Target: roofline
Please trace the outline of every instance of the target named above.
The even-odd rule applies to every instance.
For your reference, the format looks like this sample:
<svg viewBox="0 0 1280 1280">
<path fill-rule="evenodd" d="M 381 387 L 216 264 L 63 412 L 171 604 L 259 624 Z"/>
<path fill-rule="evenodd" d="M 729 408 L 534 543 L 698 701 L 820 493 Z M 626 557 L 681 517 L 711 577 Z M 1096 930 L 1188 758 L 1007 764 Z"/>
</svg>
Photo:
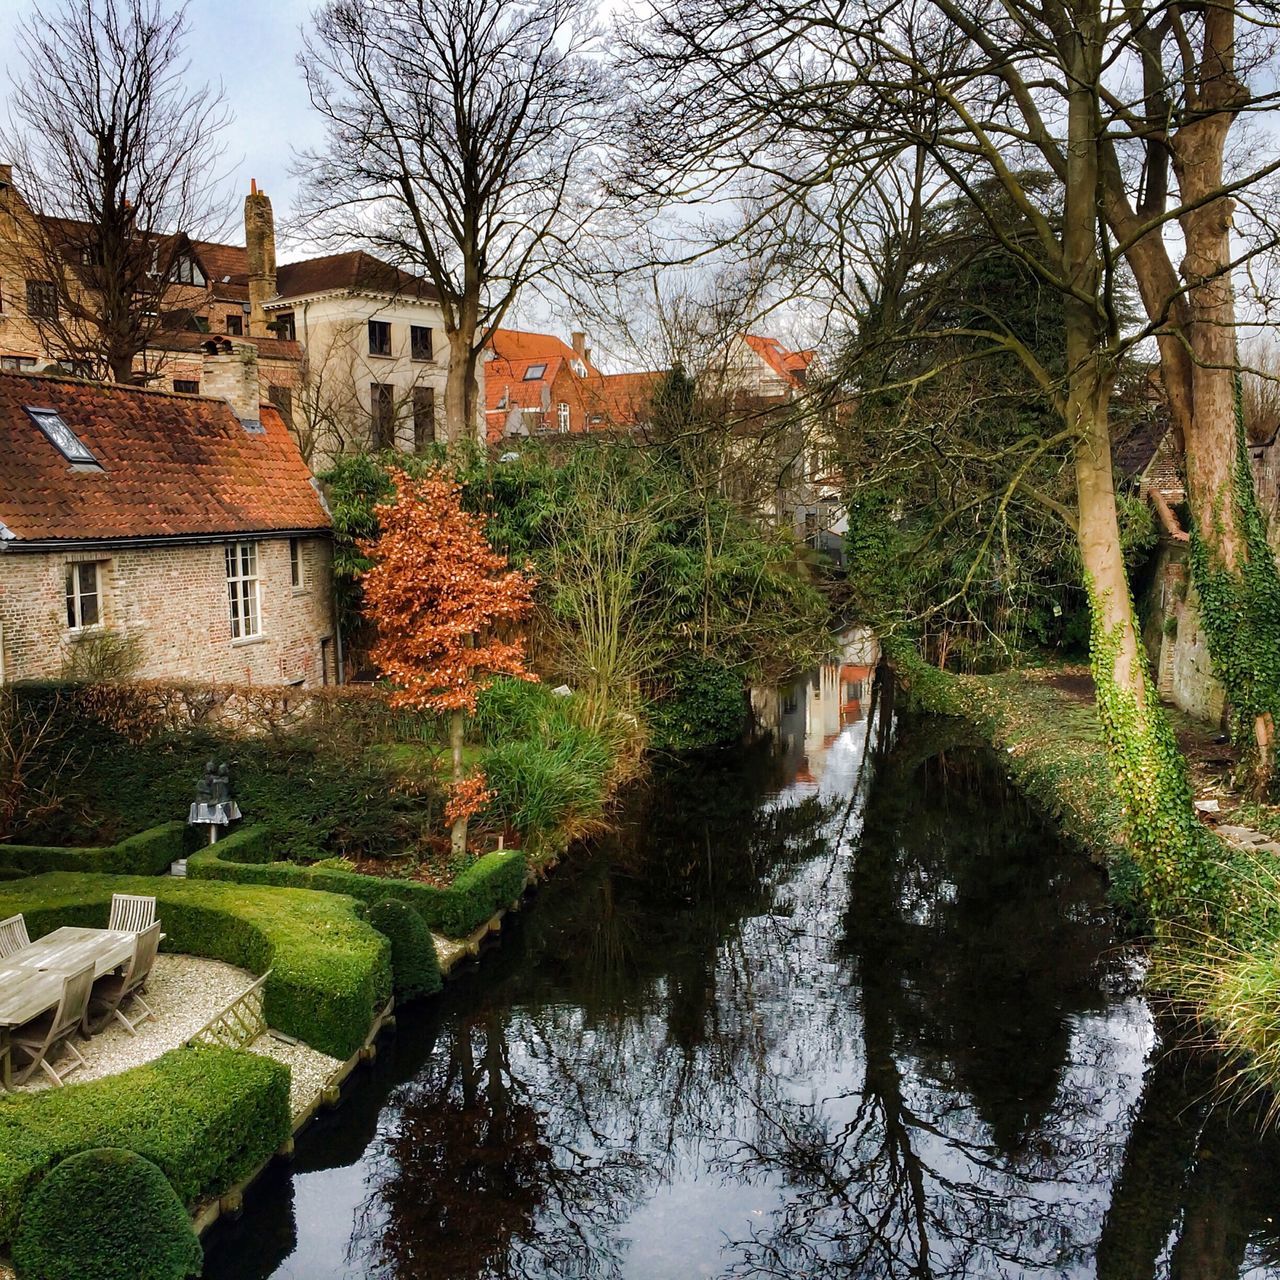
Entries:
<svg viewBox="0 0 1280 1280">
<path fill-rule="evenodd" d="M 44 552 L 64 550 L 123 550 L 178 545 L 222 544 L 242 540 L 304 536 L 333 538 L 332 525 L 327 526 L 248 529 L 192 534 L 147 535 L 100 538 L 24 539 L 16 535 L 0 541 L 0 553 Z"/>
<path fill-rule="evenodd" d="M 262 303 L 264 312 L 292 308 L 298 303 L 337 298 L 361 297 L 394 302 L 404 302 L 414 305 L 439 307 L 439 300 L 418 298 L 404 293 L 348 287 L 342 287 L 315 291 L 293 295 L 279 295 Z"/>
<path fill-rule="evenodd" d="M 165 387 L 106 382 L 77 377 L 71 374 L 29 370 L 0 370 L 0 378 L 8 377 L 64 383 L 93 388 L 100 391 L 137 393 L 177 398 L 186 402 L 199 401 L 230 407 L 228 399 L 204 393 L 179 392 Z M 269 400 L 259 400 L 259 406 L 275 409 Z"/>
</svg>

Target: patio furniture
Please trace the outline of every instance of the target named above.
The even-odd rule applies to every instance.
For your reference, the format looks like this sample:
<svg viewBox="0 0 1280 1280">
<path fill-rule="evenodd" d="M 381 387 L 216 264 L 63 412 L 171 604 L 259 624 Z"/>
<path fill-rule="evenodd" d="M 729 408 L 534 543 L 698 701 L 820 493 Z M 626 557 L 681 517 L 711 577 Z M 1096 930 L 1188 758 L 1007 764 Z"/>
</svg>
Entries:
<svg viewBox="0 0 1280 1280">
<path fill-rule="evenodd" d="M 14 1078 L 14 1083 L 23 1084 L 38 1067 L 60 1087 L 66 1075 L 86 1062 L 70 1038 L 85 1016 L 94 979 L 94 966 L 90 964 L 75 973 L 61 978 L 61 994 L 56 1006 L 13 1030 L 9 1037 L 9 1053 L 17 1059 L 20 1068 Z M 70 1052 L 74 1060 L 61 1074 L 49 1061 L 62 1047 Z"/>
<path fill-rule="evenodd" d="M 112 895 L 110 915 L 108 926 L 109 930 L 125 930 L 141 933 L 150 927 L 156 921 L 156 898 L 152 896 L 117 894 Z"/>
<path fill-rule="evenodd" d="M 118 1020 L 132 1035 L 136 1035 L 136 1024 L 156 1015 L 143 999 L 142 992 L 155 964 L 160 938 L 160 923 L 156 922 L 147 929 L 137 934 L 133 953 L 123 974 L 109 973 L 93 982 L 92 991 L 82 1021 L 82 1033 L 87 1036 L 99 1033 L 113 1020 Z M 121 1011 L 121 1005 L 130 1000 L 142 1008 L 142 1016 L 131 1021 Z"/>
<path fill-rule="evenodd" d="M 30 945 L 29 939 L 23 915 L 19 913 L 0 922 L 0 958 L 8 958 L 18 951 Z"/>
</svg>

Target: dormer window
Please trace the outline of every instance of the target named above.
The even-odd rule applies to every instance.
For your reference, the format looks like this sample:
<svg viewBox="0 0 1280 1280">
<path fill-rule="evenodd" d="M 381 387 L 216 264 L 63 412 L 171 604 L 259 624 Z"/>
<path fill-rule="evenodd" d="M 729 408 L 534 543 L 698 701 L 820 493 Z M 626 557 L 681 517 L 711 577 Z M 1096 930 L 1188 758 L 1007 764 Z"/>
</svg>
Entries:
<svg viewBox="0 0 1280 1280">
<path fill-rule="evenodd" d="M 545 363 L 542 363 L 528 366 L 523 376 L 523 381 L 533 381 L 540 380 L 544 377 L 547 367 Z"/>
<path fill-rule="evenodd" d="M 173 264 L 173 279 L 175 283 L 193 285 L 203 287 L 207 280 L 192 256 L 184 254 L 178 257 Z"/>
<path fill-rule="evenodd" d="M 82 465 L 99 466 L 98 460 L 92 452 L 65 423 L 57 411 L 52 409 L 27 406 L 25 410 L 49 440 L 69 462 Z"/>
</svg>

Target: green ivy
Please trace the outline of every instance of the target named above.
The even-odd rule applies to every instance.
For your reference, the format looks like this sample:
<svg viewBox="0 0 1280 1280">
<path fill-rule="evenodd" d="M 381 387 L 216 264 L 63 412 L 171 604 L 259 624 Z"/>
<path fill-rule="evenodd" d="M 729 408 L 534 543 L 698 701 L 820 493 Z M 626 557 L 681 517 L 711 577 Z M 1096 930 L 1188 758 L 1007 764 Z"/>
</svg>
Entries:
<svg viewBox="0 0 1280 1280">
<path fill-rule="evenodd" d="M 1214 555 L 1194 523 L 1191 535 L 1191 572 L 1200 596 L 1201 614 L 1208 639 L 1213 673 L 1224 685 L 1230 709 L 1232 735 L 1245 769 L 1257 773 L 1261 764 L 1254 728 L 1255 720 L 1266 712 L 1280 720 L 1280 570 L 1267 540 L 1265 520 L 1258 504 L 1249 457 L 1244 421 L 1241 378 L 1237 373 L 1235 389 L 1236 448 L 1232 489 L 1238 526 L 1243 536 L 1246 562 L 1235 572 Z M 1274 775 L 1258 778 L 1268 789 L 1275 789 Z"/>
<path fill-rule="evenodd" d="M 1086 579 L 1093 626 L 1091 661 L 1097 707 L 1114 786 L 1122 805 L 1129 842 L 1137 860 L 1146 895 L 1156 919 L 1177 920 L 1200 914 L 1200 908 L 1222 903 L 1222 880 L 1211 842 L 1195 816 L 1186 764 L 1147 675 L 1148 697 L 1141 702 L 1133 690 L 1121 687 L 1115 679 L 1115 666 L 1122 640 L 1122 625 L 1107 629 L 1102 624 L 1104 601 Z M 1138 644 L 1137 660 L 1145 665 L 1145 653 Z"/>
</svg>

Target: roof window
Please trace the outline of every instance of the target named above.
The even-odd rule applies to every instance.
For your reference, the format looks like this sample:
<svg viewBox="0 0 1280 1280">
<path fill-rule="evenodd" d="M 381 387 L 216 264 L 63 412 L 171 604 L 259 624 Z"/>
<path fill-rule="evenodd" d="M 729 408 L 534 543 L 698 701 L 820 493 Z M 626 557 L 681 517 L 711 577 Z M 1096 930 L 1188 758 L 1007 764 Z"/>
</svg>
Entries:
<svg viewBox="0 0 1280 1280">
<path fill-rule="evenodd" d="M 523 376 L 523 381 L 539 380 L 543 378 L 545 374 L 547 366 L 544 362 L 528 366 Z"/>
<path fill-rule="evenodd" d="M 55 409 L 26 406 L 26 411 L 50 441 L 69 462 L 82 465 L 99 466 L 98 460 L 92 452 L 65 423 Z"/>
</svg>

